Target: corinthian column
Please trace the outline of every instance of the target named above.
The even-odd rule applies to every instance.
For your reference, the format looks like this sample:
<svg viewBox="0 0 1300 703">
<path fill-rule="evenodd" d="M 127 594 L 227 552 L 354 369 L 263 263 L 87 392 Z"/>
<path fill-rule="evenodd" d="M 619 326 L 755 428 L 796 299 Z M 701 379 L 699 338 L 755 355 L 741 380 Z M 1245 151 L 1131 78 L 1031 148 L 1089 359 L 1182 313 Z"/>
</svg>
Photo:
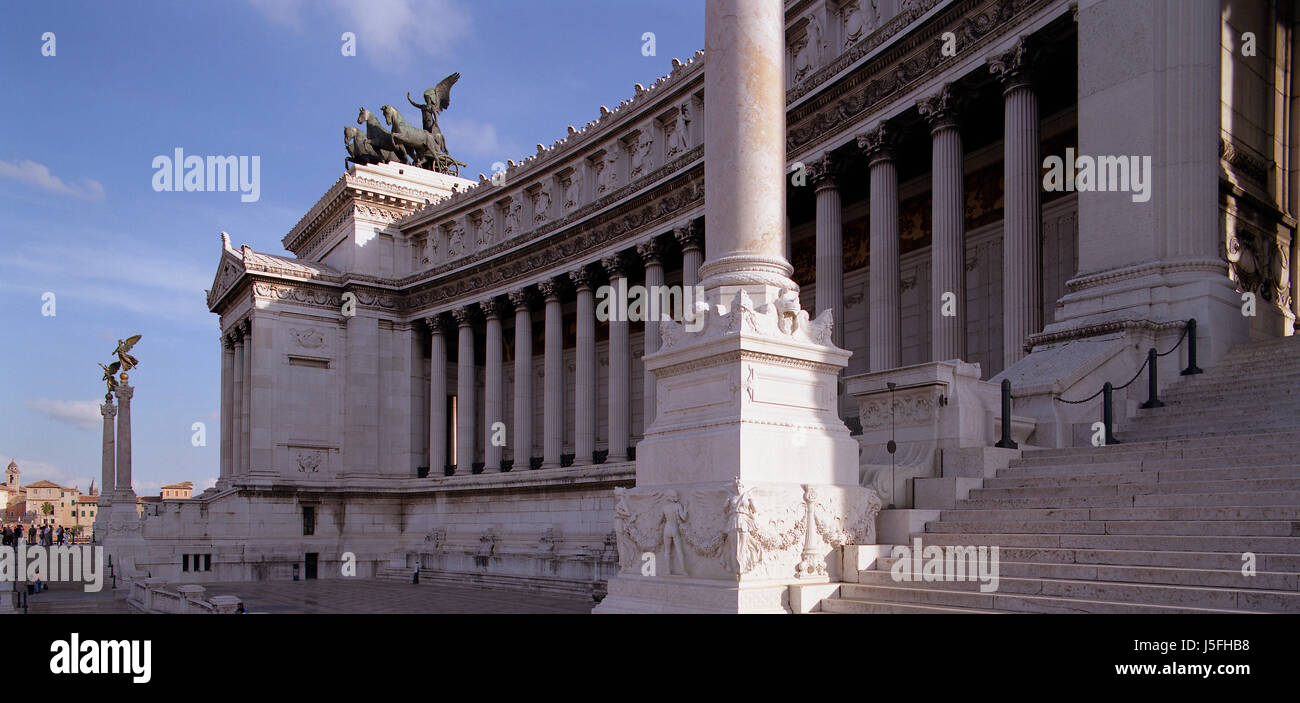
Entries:
<svg viewBox="0 0 1300 703">
<path fill-rule="evenodd" d="M 816 210 L 816 277 L 815 296 L 816 314 L 830 309 L 834 323 L 832 339 L 837 346 L 843 346 L 844 310 L 843 305 L 843 262 L 841 201 L 835 175 L 835 164 L 831 154 L 827 153 L 810 168 L 810 182 L 815 186 Z"/>
<path fill-rule="evenodd" d="M 836 385 L 851 353 L 833 345 L 829 310 L 812 320 L 801 308 L 784 257 L 784 15 L 782 3 L 747 0 L 708 0 L 706 7 L 706 150 L 710 231 L 702 285 L 714 303 L 700 326 L 663 322 L 661 348 L 646 356 L 646 366 L 657 375 L 658 417 L 636 449 L 636 487 L 615 490 L 613 511 L 620 567 L 598 612 L 786 612 L 798 600 L 791 584 L 829 582 L 840 543 L 871 544 L 879 498 L 858 484 L 858 445 L 838 416 Z M 769 540 L 746 526 L 772 525 L 784 519 L 795 534 Z M 655 549 L 655 569 L 641 570 L 645 548 Z M 726 533 L 710 545 L 691 537 L 717 533 L 720 524 Z M 618 330 L 612 330 L 612 355 L 618 355 Z M 611 406 L 619 392 L 611 370 Z M 642 545 L 647 528 L 659 542 Z M 618 429 L 612 428 L 611 444 L 617 447 Z"/>
<path fill-rule="evenodd" d="M 584 266 L 568 273 L 576 289 L 576 324 L 574 422 L 575 465 L 592 463 L 595 446 L 596 426 L 597 389 L 595 345 L 595 309 L 593 299 L 592 283 L 593 277 L 591 271 Z"/>
<path fill-rule="evenodd" d="M 232 475 L 232 415 L 234 403 L 233 397 L 234 353 L 232 336 L 223 334 L 221 338 L 222 350 L 220 407 L 220 463 L 218 484 L 220 488 L 225 488 Z"/>
<path fill-rule="evenodd" d="M 248 474 L 253 466 L 251 462 L 252 402 L 253 393 L 254 343 L 253 327 L 251 318 L 245 318 L 241 324 L 244 353 L 241 408 L 241 417 L 239 441 L 239 458 L 242 474 Z"/>
<path fill-rule="evenodd" d="M 233 343 L 231 395 L 232 400 L 229 461 L 231 476 L 240 476 L 244 471 L 245 466 L 242 458 L 242 445 L 244 414 L 244 382 L 245 350 L 243 329 L 241 324 L 236 324 L 230 336 Z"/>
<path fill-rule="evenodd" d="M 660 344 L 660 318 L 664 311 L 662 302 L 664 298 L 661 294 L 664 284 L 664 277 L 661 259 L 661 248 L 656 238 L 637 246 L 637 251 L 644 264 L 647 295 L 644 323 L 644 355 L 649 355 L 658 349 Z M 654 418 L 656 407 L 656 392 L 654 375 L 647 368 L 644 372 L 643 387 L 643 437 Z"/>
<path fill-rule="evenodd" d="M 503 423 L 502 396 L 502 335 L 500 315 L 503 309 L 501 303 L 494 298 L 479 304 L 485 316 L 485 379 L 484 424 L 483 431 L 485 451 L 485 472 L 500 472 L 502 454 L 501 447 L 494 444 L 493 437 L 494 433 L 493 426 L 497 423 Z"/>
<path fill-rule="evenodd" d="M 894 138 L 889 126 L 882 124 L 874 130 L 857 138 L 858 147 L 865 152 L 869 166 L 870 192 L 869 291 L 870 331 L 869 367 L 872 372 L 895 368 L 900 365 L 901 332 L 900 327 L 899 236 L 897 172 L 893 158 Z"/>
<path fill-rule="evenodd" d="M 1024 345 L 1029 336 L 1042 330 L 1041 238 L 1039 138 L 1040 134 L 1037 101 L 1029 75 L 1029 50 L 1023 37 L 1013 49 L 989 59 L 989 68 L 1003 83 L 1005 112 L 1004 161 L 1003 312 L 1003 367 L 1008 367 L 1025 356 Z"/>
<path fill-rule="evenodd" d="M 545 301 L 544 360 L 544 407 L 543 430 L 543 459 L 542 468 L 555 468 L 561 465 L 563 418 L 563 363 L 562 340 L 562 311 L 558 279 L 549 279 L 538 284 Z"/>
<path fill-rule="evenodd" d="M 430 332 L 429 428 L 429 470 L 431 476 L 443 473 L 447 464 L 447 416 L 446 342 L 445 335 L 447 326 L 438 315 L 424 318 Z"/>
<path fill-rule="evenodd" d="M 97 514 L 95 522 L 97 537 L 101 543 L 103 535 L 107 534 L 110 519 L 108 510 L 115 490 L 115 458 L 114 419 L 117 409 L 113 404 L 111 396 L 106 396 L 106 401 L 99 406 L 103 420 L 101 488 L 96 507 Z"/>
<path fill-rule="evenodd" d="M 695 222 L 674 228 L 673 233 L 675 238 L 681 247 L 683 256 L 683 288 L 692 288 L 699 284 L 699 271 L 702 261 L 702 245 L 700 227 Z"/>
<path fill-rule="evenodd" d="M 781 289 L 799 290 L 789 277 L 794 270 L 784 257 L 785 244 L 784 219 L 786 213 L 785 154 L 784 24 L 781 3 L 744 0 L 717 0 L 706 5 L 706 51 L 710 63 L 705 75 L 705 112 L 706 212 L 708 235 L 705 245 L 706 261 L 699 273 L 712 301 L 729 303 L 738 289 L 746 289 L 757 306 L 775 298 Z"/>
<path fill-rule="evenodd" d="M 629 340 L 629 323 L 627 317 L 627 302 L 625 294 L 627 287 L 625 263 L 618 254 L 602 259 L 602 264 L 609 276 L 612 293 L 610 299 L 609 340 L 608 423 L 609 442 L 607 460 L 611 462 L 626 461 L 628 456 L 627 450 L 630 443 Z"/>
<path fill-rule="evenodd" d="M 528 470 L 530 466 L 532 443 L 533 415 L 532 360 L 532 322 L 530 306 L 530 296 L 525 288 L 508 293 L 508 298 L 515 308 L 515 344 L 513 417 L 514 421 L 513 466 L 513 470 Z"/>
<path fill-rule="evenodd" d="M 117 424 L 115 450 L 116 448 L 116 469 L 114 502 L 125 502 L 134 505 L 136 497 L 132 487 L 132 449 L 130 404 L 135 389 L 124 381 L 118 385 L 114 392 L 118 402 Z"/>
<path fill-rule="evenodd" d="M 458 326 L 457 407 L 456 414 L 456 473 L 460 475 L 472 474 L 475 449 L 475 422 L 474 397 L 475 393 L 474 334 L 472 323 L 472 311 L 468 306 L 452 311 Z"/>
<path fill-rule="evenodd" d="M 938 93 L 919 102 L 918 109 L 930 124 L 932 137 L 932 201 L 931 304 L 932 312 L 931 359 L 938 361 L 960 359 L 965 356 L 964 266 L 965 262 L 964 241 L 963 148 L 956 113 L 958 96 L 952 84 L 945 84 Z"/>
</svg>

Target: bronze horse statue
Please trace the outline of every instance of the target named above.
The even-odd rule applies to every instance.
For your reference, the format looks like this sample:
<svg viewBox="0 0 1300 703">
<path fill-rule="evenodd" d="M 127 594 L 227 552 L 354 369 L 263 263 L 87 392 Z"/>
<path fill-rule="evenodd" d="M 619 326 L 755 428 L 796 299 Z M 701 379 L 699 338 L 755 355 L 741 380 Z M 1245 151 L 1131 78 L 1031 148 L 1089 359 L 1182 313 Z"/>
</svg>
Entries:
<svg viewBox="0 0 1300 703">
<path fill-rule="evenodd" d="M 394 161 L 404 163 L 408 162 L 407 152 L 403 146 L 395 141 L 392 133 L 382 127 L 377 117 L 367 109 L 362 106 L 357 119 L 357 124 L 366 124 L 366 138 L 372 148 L 376 151 L 380 158 L 378 163 Z"/>
<path fill-rule="evenodd" d="M 445 152 L 441 151 L 433 134 L 422 129 L 409 125 L 397 109 L 390 105 L 382 105 L 381 111 L 392 130 L 391 134 L 394 144 L 405 148 L 406 152 L 412 155 L 412 163 L 419 167 L 435 171 L 439 161 L 437 157 Z"/>
</svg>

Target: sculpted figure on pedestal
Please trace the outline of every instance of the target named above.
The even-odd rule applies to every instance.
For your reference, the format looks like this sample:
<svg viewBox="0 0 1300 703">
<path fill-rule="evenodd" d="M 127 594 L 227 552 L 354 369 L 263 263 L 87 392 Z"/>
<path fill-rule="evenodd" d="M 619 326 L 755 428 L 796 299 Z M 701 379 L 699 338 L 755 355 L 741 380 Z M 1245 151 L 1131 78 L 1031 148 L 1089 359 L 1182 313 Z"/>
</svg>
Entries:
<svg viewBox="0 0 1300 703">
<path fill-rule="evenodd" d="M 666 503 L 663 507 L 663 515 L 664 521 L 662 546 L 669 565 L 669 574 L 674 575 L 686 575 L 684 546 L 680 528 L 681 524 L 687 521 L 688 515 L 685 506 L 681 504 L 678 493 L 674 490 L 669 490 L 665 495 Z"/>
</svg>

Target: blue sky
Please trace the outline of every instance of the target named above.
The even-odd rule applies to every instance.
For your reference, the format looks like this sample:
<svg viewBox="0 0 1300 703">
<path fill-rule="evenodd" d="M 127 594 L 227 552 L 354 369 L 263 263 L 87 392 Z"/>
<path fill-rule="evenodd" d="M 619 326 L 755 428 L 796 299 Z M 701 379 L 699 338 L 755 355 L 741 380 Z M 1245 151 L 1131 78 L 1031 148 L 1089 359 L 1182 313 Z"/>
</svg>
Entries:
<svg viewBox="0 0 1300 703">
<path fill-rule="evenodd" d="M 7 3 L 0 33 L 0 86 L 7 108 L 0 112 L 0 329 L 5 344 L 0 389 L 0 465 L 16 458 L 26 483 L 44 478 L 83 489 L 100 474 L 98 403 L 104 390 L 96 362 L 107 362 L 117 339 L 140 332 L 133 412 L 134 479 L 141 494 L 156 494 L 161 484 L 191 479 L 201 489 L 218 475 L 219 346 L 216 316 L 206 311 L 203 291 L 212 284 L 222 231 L 262 252 L 284 253 L 279 241 L 343 171 L 342 127 L 354 124 L 359 106 L 401 105 L 408 121 L 418 125 L 419 113 L 405 102 L 406 91 L 417 96 L 454 70 L 463 73 L 440 120 L 451 153 L 469 164 L 469 178 L 509 158 L 519 160 L 588 121 L 668 71 L 673 56 L 684 60 L 704 45 L 702 0 L 575 1 L 557 0 L 231 0 L 220 2 L 45 2 Z M 236 192 L 154 192 L 152 160 L 179 147 L 189 155 L 260 155 L 260 200 L 244 204 Z M 356 57 L 342 56 L 343 32 L 356 34 Z M 192 446 L 194 422 L 206 423 L 207 446 Z M 642 55 L 644 32 L 654 32 L 656 56 Z M 42 56 L 44 33 L 54 32 L 54 56 Z M 45 292 L 54 293 L 55 316 L 42 315 Z"/>
</svg>

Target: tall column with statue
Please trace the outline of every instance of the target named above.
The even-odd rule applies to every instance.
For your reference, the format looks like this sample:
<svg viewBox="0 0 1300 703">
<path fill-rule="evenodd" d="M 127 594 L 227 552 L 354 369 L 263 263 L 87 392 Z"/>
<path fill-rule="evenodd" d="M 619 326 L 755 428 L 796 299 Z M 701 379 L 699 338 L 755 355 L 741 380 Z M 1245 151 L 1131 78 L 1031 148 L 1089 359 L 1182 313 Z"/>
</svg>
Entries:
<svg viewBox="0 0 1300 703">
<path fill-rule="evenodd" d="M 706 296 L 685 324 L 662 320 L 660 349 L 645 356 L 646 368 L 655 374 L 659 410 L 637 449 L 636 488 L 616 489 L 615 526 L 620 568 L 597 612 L 785 612 L 832 588 L 841 573 L 840 545 L 873 543 L 880 502 L 874 490 L 858 487 L 857 444 L 837 414 L 837 377 L 851 353 L 832 344 L 833 314 L 825 311 L 814 320 L 801 307 L 785 253 L 785 146 L 784 15 L 781 3 L 744 0 L 708 0 L 706 7 L 706 204 L 706 261 L 699 270 Z"/>
</svg>

